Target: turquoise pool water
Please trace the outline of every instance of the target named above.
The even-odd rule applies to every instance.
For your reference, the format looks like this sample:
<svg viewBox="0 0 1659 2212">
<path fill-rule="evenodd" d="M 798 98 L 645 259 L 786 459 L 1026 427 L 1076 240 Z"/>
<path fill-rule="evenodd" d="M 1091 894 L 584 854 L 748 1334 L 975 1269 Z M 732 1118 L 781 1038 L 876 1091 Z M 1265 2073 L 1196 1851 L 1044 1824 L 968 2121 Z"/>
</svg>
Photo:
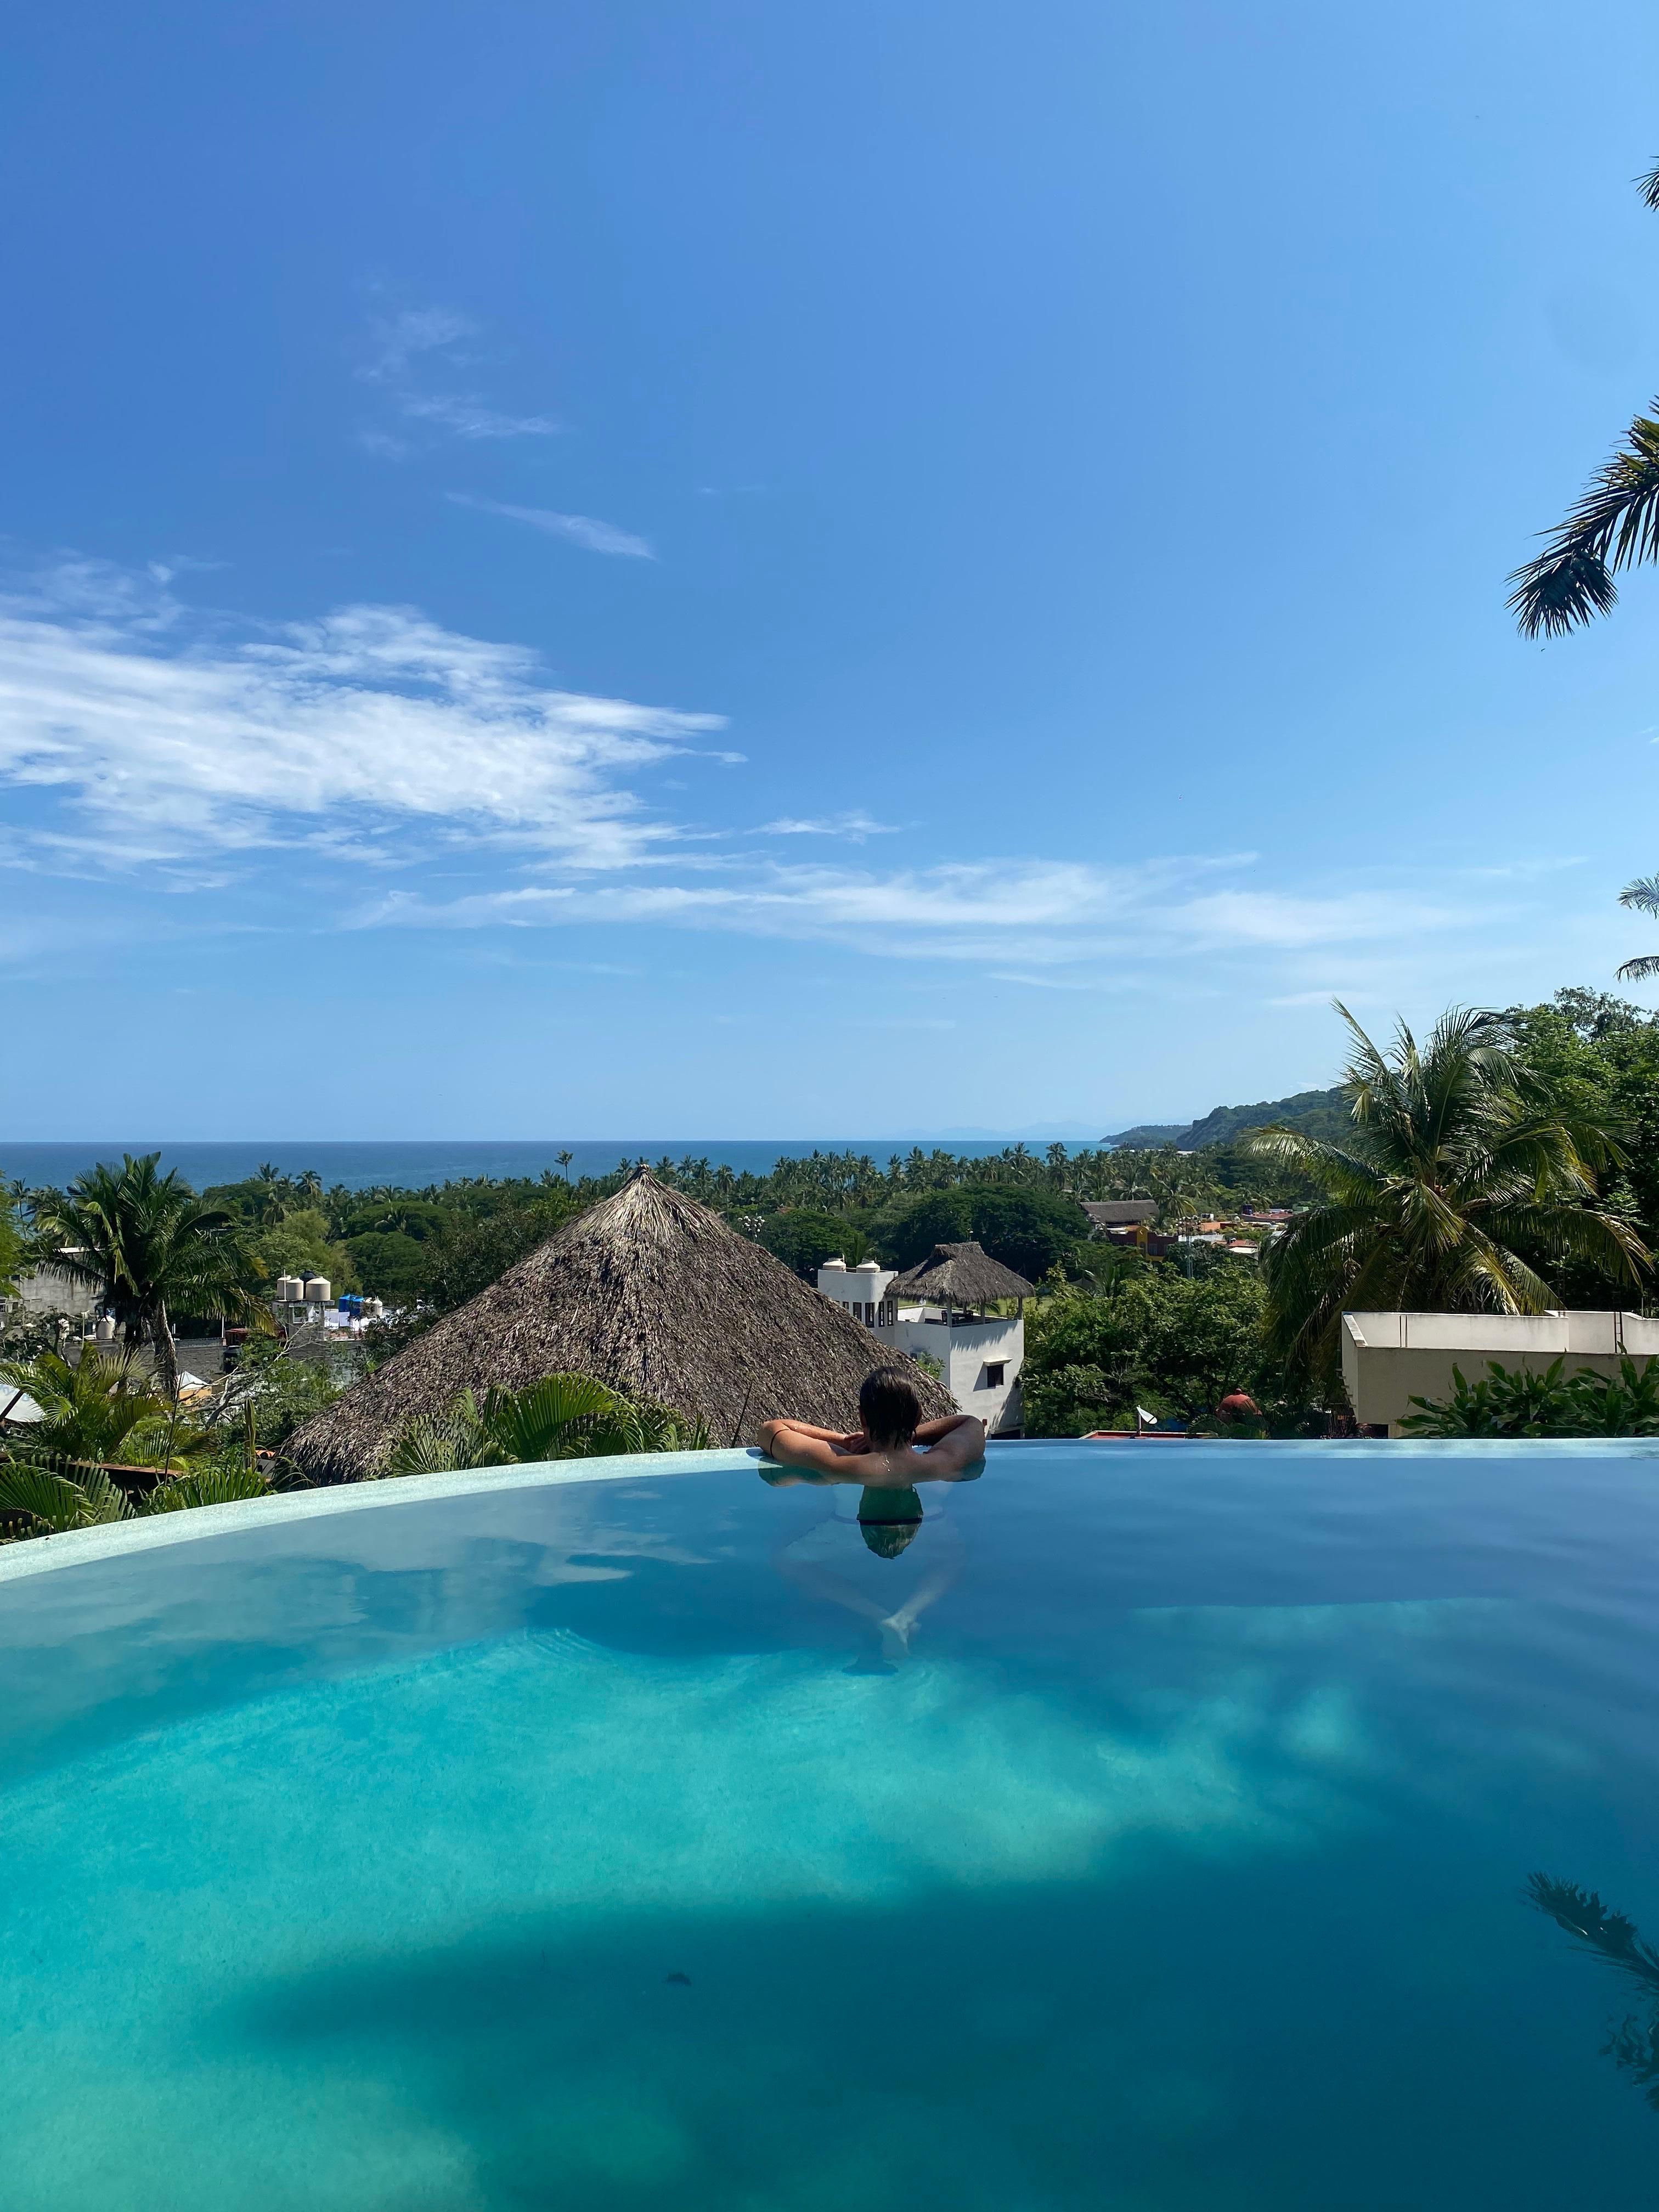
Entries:
<svg viewBox="0 0 1659 2212">
<path fill-rule="evenodd" d="M 1412 1446 L 995 1447 L 979 1481 L 922 1492 L 927 1517 L 896 1559 L 878 1556 L 838 1492 L 769 1487 L 744 1454 L 709 1455 L 690 1473 L 635 1461 L 578 1481 L 481 1476 L 329 1494 L 310 1518 L 246 1513 L 166 1547 L 77 1559 L 76 1538 L 0 1553 L 0 1805 L 4 2203 L 9 2212 L 1262 2212 L 1545 2211 L 1652 2201 L 1659 2179 L 1659 2109 L 1642 2057 L 1659 1995 L 1526 1901 L 1529 1875 L 1583 1886 L 1659 1941 L 1659 1459 L 1650 1446 Z"/>
</svg>

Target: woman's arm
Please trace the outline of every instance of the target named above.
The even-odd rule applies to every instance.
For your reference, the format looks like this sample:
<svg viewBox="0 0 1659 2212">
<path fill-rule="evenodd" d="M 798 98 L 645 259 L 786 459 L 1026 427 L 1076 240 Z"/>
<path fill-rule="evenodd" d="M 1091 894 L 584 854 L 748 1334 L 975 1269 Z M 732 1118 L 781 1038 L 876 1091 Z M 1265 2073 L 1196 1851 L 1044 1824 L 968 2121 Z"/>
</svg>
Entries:
<svg viewBox="0 0 1659 2212">
<path fill-rule="evenodd" d="M 986 1425 L 975 1416 L 960 1415 L 924 1425 L 917 1432 L 918 1442 L 927 1441 L 927 1446 L 923 1456 L 929 1468 L 941 1474 L 954 1473 L 972 1464 L 984 1456 Z"/>
<path fill-rule="evenodd" d="M 847 1471 L 850 1455 L 841 1432 L 828 1431 L 778 1419 L 763 1424 L 759 1433 L 762 1447 L 770 1457 L 786 1466 L 799 1467 L 823 1473 Z"/>
<path fill-rule="evenodd" d="M 848 1449 L 865 1449 L 865 1440 L 861 1434 L 837 1431 L 787 1417 L 782 1417 L 763 1423 L 759 1432 L 763 1446 L 770 1432 L 787 1430 L 798 1435 L 831 1443 L 838 1443 Z"/>
<path fill-rule="evenodd" d="M 914 1440 L 918 1445 L 927 1446 L 936 1443 L 966 1423 L 975 1421 L 976 1417 L 959 1413 L 921 1423 L 915 1431 Z"/>
</svg>

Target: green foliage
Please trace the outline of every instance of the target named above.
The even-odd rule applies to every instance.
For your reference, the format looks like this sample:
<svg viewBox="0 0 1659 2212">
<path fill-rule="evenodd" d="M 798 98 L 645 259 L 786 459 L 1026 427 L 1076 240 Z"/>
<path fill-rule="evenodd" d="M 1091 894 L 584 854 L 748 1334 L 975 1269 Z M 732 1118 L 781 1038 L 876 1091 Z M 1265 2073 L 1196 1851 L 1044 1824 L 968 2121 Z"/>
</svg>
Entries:
<svg viewBox="0 0 1659 2212">
<path fill-rule="evenodd" d="M 267 1316 L 259 1297 L 258 1273 L 241 1226 L 228 1212 L 204 1206 L 175 1172 L 158 1173 L 159 1153 L 137 1158 L 127 1154 L 118 1172 L 100 1164 L 76 1178 L 66 1193 L 41 1193 L 34 1217 L 37 1237 L 53 1249 L 56 1264 L 95 1289 L 99 1302 L 112 1313 L 131 1342 L 152 1341 L 165 1390 L 170 1397 L 178 1382 L 172 1318 L 182 1316 L 264 1323 Z"/>
<path fill-rule="evenodd" d="M 273 1339 L 251 1338 L 243 1349 L 241 1359 L 222 1403 L 221 1422 L 246 1425 L 252 1418 L 249 1447 L 280 1452 L 294 1431 L 333 1401 L 343 1388 L 329 1357 L 301 1356 Z"/>
<path fill-rule="evenodd" d="M 297 1207 L 249 1237 L 249 1249 L 257 1261 L 264 1285 L 270 1286 L 283 1273 L 327 1278 L 335 1296 L 359 1286 L 350 1248 L 331 1238 L 329 1218 L 320 1206 Z"/>
<path fill-rule="evenodd" d="M 1659 1361 L 1649 1359 L 1640 1367 L 1626 1357 L 1616 1381 L 1584 1369 L 1563 1380 L 1564 1358 L 1557 1358 L 1545 1372 L 1508 1369 L 1496 1362 L 1487 1363 L 1487 1377 L 1472 1385 L 1454 1365 L 1454 1394 L 1449 1401 L 1434 1401 L 1413 1395 L 1410 1403 L 1419 1410 L 1400 1424 L 1404 1433 L 1421 1438 L 1659 1436 Z"/>
<path fill-rule="evenodd" d="M 1583 1112 L 1520 1054 L 1513 1028 L 1499 1017 L 1455 1009 L 1442 1018 L 1423 1048 L 1403 1025 L 1386 1057 L 1340 1007 L 1353 1042 L 1346 1080 L 1354 1101 L 1355 1138 L 1346 1149 L 1288 1130 L 1259 1132 L 1247 1141 L 1260 1156 L 1299 1169 L 1321 1186 L 1324 1196 L 1264 1249 L 1262 1259 L 1271 1306 L 1271 1341 L 1291 1375 L 1334 1376 L 1342 1311 L 1374 1310 L 1541 1311 L 1561 1304 L 1559 1289 L 1540 1270 L 1579 1266 L 1629 1286 L 1639 1283 L 1648 1253 L 1628 1222 L 1598 1204 L 1596 1170 L 1623 1165 L 1625 1158 L 1604 1120 Z"/>
<path fill-rule="evenodd" d="M 686 1421 L 653 1401 L 631 1400 L 589 1376 L 557 1372 L 517 1393 L 491 1389 L 480 1407 L 471 1391 L 462 1392 L 441 1416 L 416 1416 L 407 1423 L 394 1444 L 382 1471 L 392 1476 L 628 1453 L 708 1449 L 707 1425 Z"/>
<path fill-rule="evenodd" d="M 272 1494 L 272 1486 L 259 1472 L 246 1467 L 221 1462 L 159 1484 L 141 1502 L 137 1510 L 145 1515 L 182 1510 L 265 1497 Z"/>
<path fill-rule="evenodd" d="M 823 1261 L 836 1255 L 847 1258 L 849 1266 L 854 1266 L 864 1255 L 855 1248 L 866 1240 L 848 1215 L 836 1215 L 812 1209 L 793 1209 L 775 1215 L 765 1223 L 760 1240 L 766 1249 L 805 1279 L 812 1282 Z"/>
<path fill-rule="evenodd" d="M 0 1458 L 0 1515 L 21 1518 L 33 1534 L 52 1534 L 132 1518 L 132 1509 L 125 1495 L 101 1469 L 76 1467 L 73 1476 L 46 1460 Z"/>
<path fill-rule="evenodd" d="M 1119 1150 L 1175 1148 L 1187 1153 L 1227 1144 L 1249 1129 L 1291 1123 L 1309 1135 L 1337 1139 L 1349 1122 L 1348 1099 L 1342 1085 L 1328 1089 L 1306 1091 L 1274 1101 L 1217 1109 L 1188 1126 L 1146 1125 L 1121 1133 L 1111 1141 Z"/>
<path fill-rule="evenodd" d="M 12 1437 L 11 1449 L 14 1457 L 60 1456 L 71 1460 L 160 1466 L 200 1447 L 201 1431 L 151 1388 L 149 1376 L 125 1357 L 111 1358 L 88 1346 L 74 1365 L 56 1352 L 42 1352 L 28 1361 L 0 1361 L 0 1391 L 23 1390 L 40 1406 L 43 1418 Z"/>
<path fill-rule="evenodd" d="M 1137 1407 L 1182 1421 L 1203 1420 L 1231 1391 L 1249 1391 L 1281 1432 L 1306 1426 L 1314 1409 L 1288 1390 L 1266 1341 L 1266 1291 L 1254 1263 L 1221 1255 L 1189 1277 L 1165 1264 L 1125 1272 L 1103 1294 L 1062 1286 L 1028 1315 L 1026 1360 L 1021 1380 L 1025 1429 L 1030 1435 L 1076 1435 L 1097 1427 L 1138 1425 Z"/>
<path fill-rule="evenodd" d="M 1076 1263 L 1080 1249 L 1092 1232 L 1089 1218 L 1073 1198 L 1036 1190 L 1006 1190 L 991 1187 L 941 1191 L 909 1204 L 881 1225 L 881 1246 L 886 1264 L 906 1269 L 925 1260 L 937 1243 L 976 1240 L 991 1256 L 1034 1283 L 1055 1267 Z"/>
<path fill-rule="evenodd" d="M 336 1249 L 348 1254 L 358 1283 L 366 1292 L 398 1308 L 411 1307 L 418 1303 L 428 1278 L 431 1254 L 428 1243 L 401 1230 L 368 1231 L 349 1237 Z"/>
<path fill-rule="evenodd" d="M 102 1468 L 72 1461 L 37 1458 L 0 1458 L 0 1517 L 23 1524 L 24 1533 L 37 1536 L 270 1495 L 271 1485 L 254 1469 L 218 1462 L 157 1482 L 149 1491 L 129 1496 Z"/>
<path fill-rule="evenodd" d="M 0 1298 L 16 1295 L 16 1276 L 22 1266 L 25 1247 L 22 1231 L 13 1211 L 9 1207 L 0 1207 Z"/>
</svg>

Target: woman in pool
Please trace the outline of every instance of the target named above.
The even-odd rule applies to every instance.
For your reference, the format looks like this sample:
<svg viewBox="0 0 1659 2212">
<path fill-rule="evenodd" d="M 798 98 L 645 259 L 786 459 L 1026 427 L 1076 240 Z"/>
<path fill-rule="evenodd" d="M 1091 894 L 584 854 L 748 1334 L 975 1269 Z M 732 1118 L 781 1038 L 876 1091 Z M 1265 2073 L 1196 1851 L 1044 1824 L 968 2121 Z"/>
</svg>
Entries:
<svg viewBox="0 0 1659 2212">
<path fill-rule="evenodd" d="M 849 1608 L 879 1630 L 884 1672 L 908 1653 L 910 1636 L 921 1613 L 955 1581 L 963 1561 L 962 1534 L 935 1506 L 921 1550 L 894 1568 L 922 1528 L 925 1511 L 915 1485 L 920 1482 L 957 1483 L 977 1475 L 983 1455 L 984 1425 L 974 1417 L 960 1415 L 922 1424 L 915 1393 L 901 1371 L 884 1368 L 867 1377 L 859 1397 L 863 1429 L 846 1434 L 782 1419 L 764 1424 L 762 1442 L 780 1468 L 762 1473 L 776 1487 L 801 1483 L 830 1489 L 834 1503 L 828 1516 L 782 1547 L 774 1559 L 778 1569 L 809 1593 Z"/>
<path fill-rule="evenodd" d="M 768 1455 L 781 1464 L 878 1489 L 906 1489 L 918 1480 L 953 1478 L 983 1456 L 985 1428 L 979 1419 L 963 1413 L 922 1423 L 916 1393 L 900 1370 L 886 1366 L 874 1370 L 862 1384 L 858 1404 L 863 1426 L 859 1432 L 840 1432 L 789 1419 L 771 1419 L 762 1425 L 759 1440 Z"/>
</svg>

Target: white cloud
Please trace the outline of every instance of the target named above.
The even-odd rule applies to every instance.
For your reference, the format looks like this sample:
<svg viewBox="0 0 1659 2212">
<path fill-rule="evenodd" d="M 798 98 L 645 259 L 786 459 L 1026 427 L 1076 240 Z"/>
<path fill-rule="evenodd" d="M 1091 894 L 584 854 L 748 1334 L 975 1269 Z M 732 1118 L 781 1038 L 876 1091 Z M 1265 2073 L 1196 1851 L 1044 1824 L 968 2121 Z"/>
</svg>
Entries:
<svg viewBox="0 0 1659 2212">
<path fill-rule="evenodd" d="M 779 817 L 765 831 L 669 816 L 647 802 L 648 777 L 669 761 L 741 759 L 707 744 L 721 718 L 557 689 L 532 651 L 449 630 L 414 608 L 350 605 L 310 623 L 256 626 L 193 612 L 157 577 L 70 561 L 0 600 L 0 785 L 10 787 L 12 826 L 0 859 L 21 923 L 39 914 L 45 878 L 122 874 L 123 927 L 131 937 L 203 927 L 289 927 L 290 908 L 258 903 L 279 873 L 258 857 L 300 855 L 329 913 L 357 927 L 470 932 L 652 927 L 834 945 L 883 959 L 968 963 L 1016 986 L 1274 1004 L 1291 1009 L 1328 996 L 1332 979 L 1364 1002 L 1410 1003 L 1431 977 L 1445 995 L 1521 990 L 1528 964 L 1595 969 L 1629 947 L 1623 918 L 1564 913 L 1557 877 L 1503 888 L 1419 868 L 1318 878 L 1247 854 L 1173 856 L 1124 864 L 1031 854 L 949 857 L 933 833 L 893 831 L 862 811 Z M 811 836 L 871 837 L 884 830 L 884 866 L 812 856 Z"/>
<path fill-rule="evenodd" d="M 454 504 L 519 522 L 546 534 L 564 538 L 591 551 L 614 556 L 654 560 L 656 556 L 649 541 L 606 522 L 581 515 L 525 507 L 477 497 L 468 494 L 452 492 L 446 496 Z"/>
<path fill-rule="evenodd" d="M 860 842 L 871 836 L 897 834 L 896 826 L 880 823 L 861 811 L 853 811 L 837 816 L 815 818 L 786 817 L 763 824 L 757 835 L 827 836 Z"/>
<path fill-rule="evenodd" d="M 161 593 L 118 573 L 77 563 L 0 604 L 0 780 L 67 798 L 82 827 L 35 832 L 33 848 L 74 866 L 99 860 L 126 866 L 299 842 L 343 860 L 385 855 L 389 840 L 514 842 L 587 866 L 627 863 L 674 833 L 651 820 L 625 781 L 631 773 L 678 752 L 721 719 L 559 690 L 546 683 L 533 653 L 447 631 L 412 608 L 358 605 L 231 642 Z"/>
<path fill-rule="evenodd" d="M 475 323 L 446 307 L 427 307 L 375 316 L 369 325 L 369 352 L 356 371 L 361 380 L 383 387 L 402 417 L 471 441 L 554 435 L 562 425 L 544 413 L 520 415 L 504 411 L 475 393 L 434 392 L 419 388 L 419 373 L 430 364 L 448 372 L 476 366 L 477 356 L 457 349 L 478 334 Z M 403 459 L 412 451 L 408 440 L 373 427 L 358 432 L 359 445 L 381 459 Z"/>
<path fill-rule="evenodd" d="M 1097 962 L 1140 966 L 1151 959 L 1304 949 L 1374 933 L 1430 926 L 1446 919 L 1437 909 L 1413 910 L 1382 895 L 1316 898 L 1246 890 L 1214 894 L 1201 886 L 1217 863 L 1197 857 L 1114 867 L 1081 862 L 1013 859 L 881 872 L 757 862 L 719 870 L 720 880 L 567 884 L 526 884 L 436 903 L 400 892 L 360 912 L 358 924 L 461 928 L 646 922 L 850 943 L 866 951 L 1047 967 Z"/>
<path fill-rule="evenodd" d="M 556 419 L 544 416 L 514 416 L 493 408 L 474 396 L 403 394 L 398 404 L 405 417 L 432 423 L 470 441 L 554 434 L 562 428 Z"/>
</svg>

